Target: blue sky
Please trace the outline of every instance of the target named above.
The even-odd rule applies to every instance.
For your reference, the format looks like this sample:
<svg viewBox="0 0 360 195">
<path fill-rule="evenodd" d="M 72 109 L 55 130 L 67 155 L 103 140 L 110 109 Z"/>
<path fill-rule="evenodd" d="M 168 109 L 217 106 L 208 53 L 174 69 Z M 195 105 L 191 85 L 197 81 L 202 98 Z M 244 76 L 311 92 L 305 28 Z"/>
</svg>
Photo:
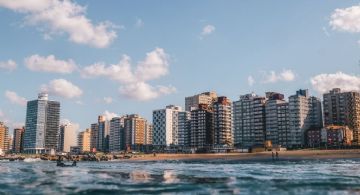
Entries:
<svg viewBox="0 0 360 195">
<path fill-rule="evenodd" d="M 50 92 L 50 99 L 59 100 L 62 108 L 61 117 L 80 124 L 81 131 L 97 120 L 97 116 L 107 111 L 107 115 L 138 113 L 151 121 L 152 110 L 162 108 L 169 104 L 184 105 L 184 97 L 211 90 L 237 101 L 239 95 L 254 91 L 261 96 L 267 91 L 277 91 L 289 96 L 300 88 L 308 88 L 313 95 L 321 97 L 321 94 L 332 87 L 341 87 L 347 90 L 360 90 L 360 43 L 360 16 L 359 1 L 230 1 L 111 1 L 79 0 L 75 1 L 41 0 L 21 0 L 14 2 L 6 0 L 0 0 L 0 100 L 0 120 L 7 122 L 9 126 L 14 127 L 24 123 L 26 108 L 23 103 L 27 100 L 36 99 L 38 92 L 44 90 Z M 114 69 L 109 68 L 112 64 Z"/>
</svg>

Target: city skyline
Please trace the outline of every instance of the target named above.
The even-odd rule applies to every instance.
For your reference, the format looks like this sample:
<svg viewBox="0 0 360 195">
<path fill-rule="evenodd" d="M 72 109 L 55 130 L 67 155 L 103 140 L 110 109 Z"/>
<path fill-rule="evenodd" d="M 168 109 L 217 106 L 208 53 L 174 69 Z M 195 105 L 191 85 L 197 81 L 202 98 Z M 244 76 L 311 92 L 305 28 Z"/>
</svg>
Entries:
<svg viewBox="0 0 360 195">
<path fill-rule="evenodd" d="M 202 1 L 184 4 L 157 2 L 142 2 L 145 6 L 136 1 L 115 2 L 106 4 L 93 1 L 70 1 L 47 3 L 43 0 L 31 5 L 23 1 L 12 2 L 0 0 L 0 24 L 2 24 L 0 42 L 5 46 L 0 49 L 0 82 L 4 83 L 0 88 L 0 121 L 4 121 L 9 127 L 10 132 L 24 124 L 25 120 L 26 101 L 34 99 L 39 91 L 48 91 L 51 100 L 62 101 L 61 117 L 81 126 L 78 131 L 84 130 L 97 120 L 97 115 L 112 115 L 139 114 L 151 122 L 152 110 L 159 109 L 171 104 L 185 107 L 183 98 L 206 91 L 216 91 L 219 96 L 226 96 L 233 101 L 238 100 L 240 95 L 252 92 L 262 96 L 268 91 L 284 93 L 287 98 L 299 89 L 309 89 L 311 94 L 322 98 L 322 94 L 337 86 L 345 90 L 360 90 L 359 41 L 357 20 L 352 17 L 360 7 L 357 1 L 317 3 L 306 2 L 286 3 L 276 6 L 271 3 L 263 3 L 260 7 L 255 3 L 229 1 L 226 5 L 216 1 L 208 2 L 209 6 L 202 7 Z M 66 7 L 70 9 L 59 12 L 69 25 L 62 24 L 60 19 L 53 16 L 57 9 Z"/>
</svg>

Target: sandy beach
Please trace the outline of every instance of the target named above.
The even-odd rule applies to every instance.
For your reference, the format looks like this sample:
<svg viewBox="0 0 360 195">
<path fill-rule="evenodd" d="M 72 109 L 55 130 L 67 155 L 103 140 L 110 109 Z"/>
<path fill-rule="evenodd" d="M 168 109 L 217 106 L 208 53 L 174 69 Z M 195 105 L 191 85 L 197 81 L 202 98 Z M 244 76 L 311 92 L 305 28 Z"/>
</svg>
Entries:
<svg viewBox="0 0 360 195">
<path fill-rule="evenodd" d="M 253 161 L 260 160 L 258 161 L 267 160 L 272 160 L 272 152 L 260 152 L 258 153 L 226 153 L 204 154 L 156 154 L 156 156 L 152 155 L 154 154 L 137 155 L 130 159 L 126 159 L 126 161 L 146 161 L 169 160 L 218 160 L 255 160 Z M 318 159 L 353 159 L 360 158 L 360 149 L 355 149 L 353 150 L 304 150 L 286 151 L 282 151 L 278 152 L 280 160 L 295 160 Z"/>
</svg>

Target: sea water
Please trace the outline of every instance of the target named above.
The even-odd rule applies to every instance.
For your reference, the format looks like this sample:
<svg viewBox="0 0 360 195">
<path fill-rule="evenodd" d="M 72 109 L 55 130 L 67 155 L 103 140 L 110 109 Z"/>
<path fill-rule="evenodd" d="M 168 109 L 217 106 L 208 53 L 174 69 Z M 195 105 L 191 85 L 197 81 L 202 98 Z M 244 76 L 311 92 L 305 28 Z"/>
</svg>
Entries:
<svg viewBox="0 0 360 195">
<path fill-rule="evenodd" d="M 350 160 L 305 160 L 251 161 L 204 160 L 198 161 L 191 160 L 183 161 L 151 161 L 143 162 L 139 161 L 101 162 L 79 162 L 77 167 L 57 167 L 55 162 L 46 161 L 12 162 L 0 161 L 0 194 L 122 194 L 353 194 L 360 193 L 360 159 L 352 159 Z"/>
</svg>

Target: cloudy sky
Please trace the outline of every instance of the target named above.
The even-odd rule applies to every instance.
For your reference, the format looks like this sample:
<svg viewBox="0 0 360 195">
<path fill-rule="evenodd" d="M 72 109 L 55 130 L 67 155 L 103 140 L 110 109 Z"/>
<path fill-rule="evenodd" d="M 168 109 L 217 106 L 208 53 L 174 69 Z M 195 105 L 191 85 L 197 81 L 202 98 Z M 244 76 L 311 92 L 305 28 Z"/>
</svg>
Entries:
<svg viewBox="0 0 360 195">
<path fill-rule="evenodd" d="M 283 1 L 202 1 L 165 1 L 155 0 L 149 1 L 127 0 L 123 1 L 67 0 L 0 0 L 0 120 L 4 121 L 12 128 L 23 124 L 25 120 L 26 101 L 36 99 L 38 92 L 47 91 L 51 99 L 60 101 L 62 109 L 61 118 L 80 124 L 80 128 L 84 129 L 97 120 L 97 115 L 104 114 L 110 116 L 134 113 L 138 113 L 150 120 L 153 109 L 162 108 L 169 104 L 184 105 L 184 97 L 211 90 L 237 101 L 239 95 L 252 92 L 262 95 L 267 91 L 277 91 L 289 96 L 300 88 L 308 88 L 313 95 L 318 96 L 333 87 L 341 87 L 347 90 L 360 90 L 360 1 L 354 1 Z"/>
</svg>

